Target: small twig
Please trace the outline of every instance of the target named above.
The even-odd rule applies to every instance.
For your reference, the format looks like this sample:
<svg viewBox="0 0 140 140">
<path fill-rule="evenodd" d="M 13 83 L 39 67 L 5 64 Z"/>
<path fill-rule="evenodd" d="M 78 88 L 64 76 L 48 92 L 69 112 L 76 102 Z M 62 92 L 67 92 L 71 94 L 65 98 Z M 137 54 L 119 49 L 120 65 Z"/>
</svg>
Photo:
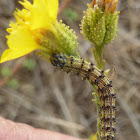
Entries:
<svg viewBox="0 0 140 140">
<path fill-rule="evenodd" d="M 14 99 L 16 101 L 16 105 L 19 104 L 19 105 L 22 104 L 24 108 L 25 108 L 30 111 L 33 110 L 34 110 L 36 114 L 34 117 L 34 115 L 30 115 L 29 114 L 28 119 L 31 119 L 37 121 L 41 121 L 39 122 L 54 124 L 59 126 L 63 126 L 64 128 L 68 128 L 73 130 L 76 131 L 85 131 L 86 127 L 80 124 L 73 122 L 69 120 L 65 120 L 51 116 L 48 112 L 47 113 L 48 109 L 45 113 L 43 109 L 38 106 L 34 105 L 29 101 L 26 99 L 24 95 L 19 93 L 18 91 L 11 89 L 0 89 L 0 93 L 1 92 L 7 95 L 10 99 Z M 12 93 L 14 94 L 9 94 Z"/>
<path fill-rule="evenodd" d="M 8 81 L 19 69 L 24 61 L 29 55 L 26 55 L 19 63 L 15 65 L 11 71 L 11 72 L 10 76 L 3 78 L 1 82 L 0 83 L 0 88 L 4 86 Z"/>
<path fill-rule="evenodd" d="M 65 1 L 60 7 L 59 11 L 58 12 L 58 16 L 60 16 L 60 15 L 69 4 L 71 1 L 72 0 L 65 0 Z"/>
<path fill-rule="evenodd" d="M 96 2 L 96 0 L 93 0 L 90 6 L 92 7 L 90 8 L 93 8 Z"/>
</svg>

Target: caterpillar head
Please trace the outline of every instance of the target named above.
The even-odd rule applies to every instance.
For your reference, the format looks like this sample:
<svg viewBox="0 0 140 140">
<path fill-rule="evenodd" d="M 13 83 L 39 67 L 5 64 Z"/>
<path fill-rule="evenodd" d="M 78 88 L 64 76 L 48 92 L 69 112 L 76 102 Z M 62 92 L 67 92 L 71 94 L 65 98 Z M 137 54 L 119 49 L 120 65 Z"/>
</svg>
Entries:
<svg viewBox="0 0 140 140">
<path fill-rule="evenodd" d="M 62 69 L 64 67 L 66 59 L 65 61 L 65 59 L 62 55 L 58 54 L 52 54 L 52 57 L 50 59 L 51 63 L 55 66 Z"/>
</svg>

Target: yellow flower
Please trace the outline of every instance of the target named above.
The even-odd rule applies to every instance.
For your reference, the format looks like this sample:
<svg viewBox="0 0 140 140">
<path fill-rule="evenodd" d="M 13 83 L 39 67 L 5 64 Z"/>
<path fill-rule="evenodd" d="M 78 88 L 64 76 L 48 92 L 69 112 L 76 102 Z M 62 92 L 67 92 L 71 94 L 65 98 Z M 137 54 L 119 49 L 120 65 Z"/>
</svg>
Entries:
<svg viewBox="0 0 140 140">
<path fill-rule="evenodd" d="M 15 12 L 16 23 L 11 22 L 10 24 L 11 28 L 9 28 L 8 27 L 7 32 L 11 33 L 7 36 L 7 44 L 9 48 L 5 50 L 1 57 L 0 63 L 2 63 L 6 61 L 18 58 L 27 54 L 35 50 L 42 49 L 43 49 L 41 45 L 40 46 L 40 41 L 47 29 L 48 30 L 53 32 L 53 25 L 57 22 L 56 17 L 57 17 L 58 5 L 58 0 L 33 0 L 33 4 L 26 0 L 23 1 L 25 2 L 20 2 L 24 7 L 25 9 L 20 10 L 16 9 L 18 10 Z"/>
</svg>

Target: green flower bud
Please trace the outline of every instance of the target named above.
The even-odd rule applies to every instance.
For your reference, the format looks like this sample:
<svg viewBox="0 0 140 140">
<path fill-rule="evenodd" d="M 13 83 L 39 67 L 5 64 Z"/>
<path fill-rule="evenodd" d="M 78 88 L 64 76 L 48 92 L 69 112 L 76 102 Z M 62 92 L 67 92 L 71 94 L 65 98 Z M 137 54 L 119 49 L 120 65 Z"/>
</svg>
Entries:
<svg viewBox="0 0 140 140">
<path fill-rule="evenodd" d="M 77 37 L 71 28 L 70 30 L 68 25 L 67 27 L 64 23 L 61 22 L 63 21 L 60 21 L 57 26 L 57 38 L 59 42 L 58 48 L 60 53 L 61 52 L 62 52 L 68 55 L 72 55 L 75 56 L 77 55 L 77 51 L 78 45 L 76 38 L 77 40 Z"/>
<path fill-rule="evenodd" d="M 55 53 L 63 53 L 67 55 L 79 56 L 78 55 L 77 51 L 78 45 L 77 40 L 76 42 L 77 37 L 71 28 L 70 30 L 68 25 L 67 27 L 63 22 L 62 24 L 62 21 L 59 22 L 55 23 L 54 29 L 53 32 L 49 30 L 46 30 L 46 32 L 44 36 L 40 41 L 40 45 L 43 46 L 44 49 L 42 50 L 38 53 L 41 57 L 45 58 L 50 59 L 50 56 Z"/>
<path fill-rule="evenodd" d="M 104 44 L 108 44 L 113 40 L 114 40 L 116 35 L 118 35 L 116 33 L 118 25 L 118 13 L 120 12 L 114 12 L 116 13 L 111 14 L 113 13 L 108 13 L 106 17 L 106 34 L 104 38 Z"/>
<path fill-rule="evenodd" d="M 92 42 L 97 46 L 97 45 L 106 44 L 110 43 L 115 37 L 116 35 L 118 20 L 118 13 L 120 12 L 115 12 L 116 8 L 116 7 L 118 0 L 97 0 L 99 1 L 93 0 L 92 4 L 87 6 L 89 7 L 88 8 L 86 12 L 84 12 L 85 14 L 81 23 L 81 32 L 88 40 Z"/>
</svg>

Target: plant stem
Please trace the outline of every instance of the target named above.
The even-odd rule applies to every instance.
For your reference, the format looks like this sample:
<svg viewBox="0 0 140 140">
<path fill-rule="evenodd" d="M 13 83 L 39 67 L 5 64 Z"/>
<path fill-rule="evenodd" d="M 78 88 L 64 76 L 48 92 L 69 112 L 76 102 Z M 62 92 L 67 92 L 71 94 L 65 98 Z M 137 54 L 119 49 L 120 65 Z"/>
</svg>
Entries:
<svg viewBox="0 0 140 140">
<path fill-rule="evenodd" d="M 98 91 L 97 86 L 93 85 L 92 86 L 95 92 L 93 93 L 94 97 L 94 100 L 92 100 L 96 103 L 97 107 L 97 112 L 98 116 L 97 121 L 97 140 L 100 140 L 101 130 L 101 116 L 102 118 L 101 113 L 101 103 L 99 98 L 99 94 Z"/>
<path fill-rule="evenodd" d="M 105 69 L 104 68 L 104 65 L 105 61 L 103 59 L 103 55 L 104 43 L 103 43 L 99 45 L 95 45 L 95 49 L 91 49 L 93 50 L 94 57 L 96 61 L 97 65 L 97 67 L 101 70 Z"/>
<path fill-rule="evenodd" d="M 98 113 L 97 122 L 97 140 L 100 140 L 101 132 L 101 117 L 102 119 L 101 110 L 101 102 L 100 102 L 98 90 L 96 86 L 92 86 L 95 92 L 94 96 L 96 105 L 97 105 L 97 115 Z M 105 61 L 103 59 L 103 55 L 104 43 L 100 44 L 102 45 L 95 45 L 95 49 L 93 49 L 94 58 L 95 58 L 97 65 L 97 67 L 101 70 L 105 69 L 104 68 L 104 65 Z"/>
</svg>

